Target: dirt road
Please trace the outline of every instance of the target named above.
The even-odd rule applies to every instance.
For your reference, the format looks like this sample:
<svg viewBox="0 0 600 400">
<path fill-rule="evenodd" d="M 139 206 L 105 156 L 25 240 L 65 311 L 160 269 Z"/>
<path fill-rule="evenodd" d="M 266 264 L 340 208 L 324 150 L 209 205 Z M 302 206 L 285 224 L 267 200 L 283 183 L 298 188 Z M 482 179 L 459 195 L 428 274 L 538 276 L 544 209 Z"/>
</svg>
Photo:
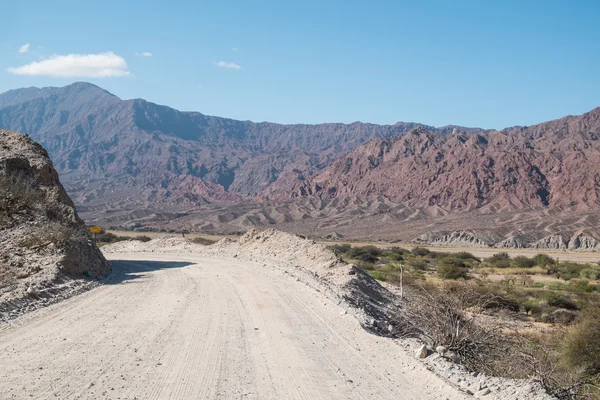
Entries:
<svg viewBox="0 0 600 400">
<path fill-rule="evenodd" d="M 113 254 L 116 275 L 109 283 L 82 295 L 27 315 L 10 325 L 0 326 L 0 399 L 385 399 L 463 399 L 461 393 L 430 372 L 408 352 L 392 340 L 372 335 L 363 330 L 352 315 L 344 313 L 343 307 L 301 282 L 262 264 L 197 255 L 143 254 Z"/>
</svg>

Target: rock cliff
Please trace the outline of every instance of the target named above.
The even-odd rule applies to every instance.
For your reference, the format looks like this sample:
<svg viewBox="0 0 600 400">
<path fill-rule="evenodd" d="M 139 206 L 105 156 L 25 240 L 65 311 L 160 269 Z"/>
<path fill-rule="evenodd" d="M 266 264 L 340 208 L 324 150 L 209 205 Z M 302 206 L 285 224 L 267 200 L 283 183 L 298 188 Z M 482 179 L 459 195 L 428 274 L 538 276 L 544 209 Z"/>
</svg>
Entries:
<svg viewBox="0 0 600 400">
<path fill-rule="evenodd" d="M 61 290 L 72 290 L 74 280 L 98 278 L 110 272 L 110 266 L 89 236 L 84 223 L 78 216 L 73 203 L 66 193 L 59 180 L 58 175 L 44 149 L 25 135 L 0 129 L 0 314 L 14 312 L 21 306 L 30 306 L 31 301 L 48 302 Z"/>
</svg>

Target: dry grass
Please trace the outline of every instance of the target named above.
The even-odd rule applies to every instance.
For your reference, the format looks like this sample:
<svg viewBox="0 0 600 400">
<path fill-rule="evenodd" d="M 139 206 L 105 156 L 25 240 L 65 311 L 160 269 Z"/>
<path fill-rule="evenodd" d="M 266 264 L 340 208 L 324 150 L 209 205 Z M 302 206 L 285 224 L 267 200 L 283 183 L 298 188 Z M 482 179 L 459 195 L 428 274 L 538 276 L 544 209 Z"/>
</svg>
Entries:
<svg viewBox="0 0 600 400">
<path fill-rule="evenodd" d="M 500 303 L 494 295 L 480 294 L 470 289 L 468 284 L 463 284 L 460 288 L 455 284 L 451 290 L 446 286 L 428 285 L 417 288 L 411 288 L 404 303 L 401 320 L 407 334 L 416 335 L 434 347 L 444 346 L 452 353 L 457 360 L 472 370 L 483 371 L 490 374 L 498 374 L 498 368 L 492 360 L 498 360 L 504 354 L 506 346 L 506 340 L 501 333 L 502 328 L 501 324 L 493 325 L 488 322 L 484 325 L 479 323 L 477 319 L 477 314 L 467 312 L 467 309 L 486 309 Z"/>
<path fill-rule="evenodd" d="M 33 185 L 28 178 L 21 174 L 13 175 L 0 175 L 0 227 L 11 224 L 15 214 L 25 209 L 34 209 L 38 204 L 43 202 L 43 193 Z"/>
</svg>

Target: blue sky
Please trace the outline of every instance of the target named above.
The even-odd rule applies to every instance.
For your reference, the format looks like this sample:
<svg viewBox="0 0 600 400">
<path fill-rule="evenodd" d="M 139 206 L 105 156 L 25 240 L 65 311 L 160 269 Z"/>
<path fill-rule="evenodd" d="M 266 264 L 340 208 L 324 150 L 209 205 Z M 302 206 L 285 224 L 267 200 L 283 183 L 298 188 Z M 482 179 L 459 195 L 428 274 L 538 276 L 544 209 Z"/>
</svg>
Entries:
<svg viewBox="0 0 600 400">
<path fill-rule="evenodd" d="M 570 114 L 580 114 L 600 105 L 600 80 L 597 73 L 600 62 L 600 2 L 594 1 L 352 1 L 125 1 L 0 1 L 3 20 L 0 36 L 0 91 L 27 86 L 61 86 L 77 81 L 90 81 L 125 99 L 142 98 L 174 108 L 233 118 L 288 123 L 350 122 L 358 121 L 388 124 L 400 121 L 415 121 L 437 126 L 449 124 L 495 128 L 532 124 Z"/>
</svg>

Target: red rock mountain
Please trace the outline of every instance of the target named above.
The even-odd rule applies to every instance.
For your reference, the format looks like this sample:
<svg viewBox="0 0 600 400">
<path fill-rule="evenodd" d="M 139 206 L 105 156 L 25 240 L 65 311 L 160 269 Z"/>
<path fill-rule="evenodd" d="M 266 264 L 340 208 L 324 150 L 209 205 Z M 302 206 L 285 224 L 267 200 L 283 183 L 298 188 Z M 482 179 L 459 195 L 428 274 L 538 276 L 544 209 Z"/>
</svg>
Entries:
<svg viewBox="0 0 600 400">
<path fill-rule="evenodd" d="M 21 89 L 0 94 L 0 126 L 29 134 L 48 150 L 66 188 L 84 218 L 104 226 L 161 229 L 188 229 L 216 233 L 240 232 L 254 225 L 276 225 L 280 228 L 316 236 L 334 232 L 355 238 L 419 240 L 476 244 L 560 246 L 566 243 L 586 243 L 586 249 L 596 246 L 593 237 L 600 237 L 600 108 L 579 116 L 571 116 L 529 127 L 514 127 L 499 131 L 451 126 L 436 128 L 415 123 L 398 123 L 393 125 L 353 124 L 287 125 L 241 121 L 176 110 L 137 99 L 124 101 L 92 84 L 78 83 L 61 88 Z"/>
<path fill-rule="evenodd" d="M 269 198 L 280 199 L 291 197 L 317 196 L 324 199 L 354 196 L 365 199 L 383 196 L 411 207 L 437 206 L 449 211 L 478 210 L 482 212 L 491 212 L 536 209 L 564 210 L 569 209 L 586 210 L 600 208 L 600 107 L 582 116 L 564 118 L 530 127 L 518 127 L 481 134 L 458 133 L 445 135 L 422 128 L 416 129 L 405 135 L 371 140 L 337 160 L 314 176 L 295 183 L 292 188 L 273 185 L 267 190 Z"/>
<path fill-rule="evenodd" d="M 0 127 L 29 134 L 47 149 L 69 193 L 77 204 L 100 208 L 125 207 L 133 208 L 194 206 L 214 202 L 238 202 L 260 191 L 274 182 L 298 171 L 309 174 L 318 170 L 337 157 L 374 137 L 388 137 L 406 132 L 419 125 L 414 123 L 400 123 L 382 126 L 357 122 L 352 124 L 289 125 L 241 121 L 209 116 L 193 112 L 182 112 L 139 99 L 124 101 L 97 86 L 86 83 L 76 83 L 62 88 L 33 88 L 13 90 L 0 95 Z"/>
</svg>

